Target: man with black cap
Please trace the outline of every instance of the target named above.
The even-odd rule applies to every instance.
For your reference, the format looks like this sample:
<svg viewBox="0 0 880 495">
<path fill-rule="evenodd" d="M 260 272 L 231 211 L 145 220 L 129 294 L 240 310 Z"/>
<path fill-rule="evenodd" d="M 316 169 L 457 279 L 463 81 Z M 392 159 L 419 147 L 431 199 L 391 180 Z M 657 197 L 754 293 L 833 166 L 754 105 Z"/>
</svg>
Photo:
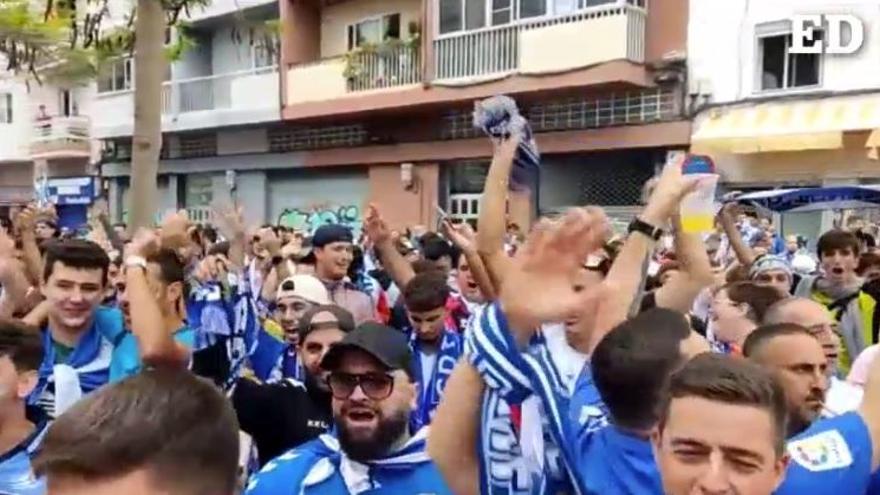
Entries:
<svg viewBox="0 0 880 495">
<path fill-rule="evenodd" d="M 301 360 L 305 374 L 304 383 L 288 378 L 272 384 L 261 384 L 245 378 L 239 379 L 232 393 L 232 401 L 237 413 L 241 429 L 252 436 L 257 447 L 261 465 L 288 450 L 316 437 L 329 429 L 331 417 L 330 394 L 327 382 L 327 372 L 321 366 L 323 357 L 333 345 L 354 329 L 354 322 L 349 312 L 335 305 L 321 305 L 308 310 L 300 320 L 297 353 Z"/>
<path fill-rule="evenodd" d="M 416 405 L 418 392 L 410 372 L 412 358 L 406 337 L 401 333 L 379 323 L 369 322 L 361 325 L 332 348 L 323 359 L 322 367 L 330 372 L 328 382 L 331 391 L 335 433 L 322 435 L 318 438 L 284 454 L 266 464 L 261 472 L 252 478 L 246 493 L 250 495 L 342 495 L 383 493 L 392 494 L 428 494 L 443 495 L 452 493 L 425 451 L 427 428 L 411 433 L 408 427 L 409 418 Z"/>
<path fill-rule="evenodd" d="M 377 320 L 376 307 L 370 296 L 359 290 L 346 278 L 353 259 L 353 235 L 350 228 L 339 224 L 330 224 L 319 227 L 312 238 L 313 253 L 315 258 L 315 276 L 321 280 L 326 286 L 334 303 L 350 311 L 354 317 L 355 322 L 359 324 L 368 321 Z"/>
</svg>

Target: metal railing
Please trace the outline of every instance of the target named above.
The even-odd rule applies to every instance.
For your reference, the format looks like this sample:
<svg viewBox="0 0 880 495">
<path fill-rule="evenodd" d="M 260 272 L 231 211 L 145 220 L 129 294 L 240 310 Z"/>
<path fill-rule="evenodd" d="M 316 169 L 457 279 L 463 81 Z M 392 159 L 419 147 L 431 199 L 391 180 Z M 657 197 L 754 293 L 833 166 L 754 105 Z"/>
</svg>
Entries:
<svg viewBox="0 0 880 495">
<path fill-rule="evenodd" d="M 79 153 L 88 153 L 90 149 L 90 122 L 88 117 L 82 116 L 56 116 L 35 120 L 30 144 L 32 156 L 44 153 L 52 153 L 68 151 Z"/>
<path fill-rule="evenodd" d="M 435 72 L 437 79 L 451 79 L 465 77 L 500 75 L 518 70 L 521 37 L 522 32 L 554 25 L 571 23 L 611 16 L 627 16 L 627 58 L 637 62 L 644 62 L 646 10 L 629 2 L 621 2 L 615 4 L 588 7 L 581 11 L 560 16 L 538 18 L 516 21 L 515 23 L 441 35 L 434 40 Z M 575 47 L 560 47 L 560 49 L 583 49 Z M 601 44 L 610 40 L 595 40 Z"/>
<path fill-rule="evenodd" d="M 192 207 L 187 207 L 186 209 L 189 220 L 196 223 L 206 224 L 211 222 L 212 216 L 211 208 L 208 206 L 196 206 Z"/>
<path fill-rule="evenodd" d="M 168 114 L 174 114 L 198 111 L 232 108 L 233 104 L 231 88 L 233 81 L 240 78 L 277 72 L 277 65 L 223 74 L 169 81 L 164 83 L 162 95 L 163 113 Z"/>
<path fill-rule="evenodd" d="M 375 48 L 375 51 L 364 51 L 352 54 L 351 63 L 354 74 L 348 79 L 348 91 L 352 92 L 384 88 L 417 83 L 421 81 L 420 49 L 406 44 L 397 46 Z"/>
</svg>

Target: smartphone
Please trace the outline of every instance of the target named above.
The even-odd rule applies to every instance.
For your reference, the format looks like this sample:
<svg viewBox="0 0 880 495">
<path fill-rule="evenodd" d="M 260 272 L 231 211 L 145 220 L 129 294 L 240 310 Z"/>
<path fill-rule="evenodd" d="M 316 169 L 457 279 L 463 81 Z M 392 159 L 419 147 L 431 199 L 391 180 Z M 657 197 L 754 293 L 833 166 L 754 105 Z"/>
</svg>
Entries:
<svg viewBox="0 0 880 495">
<path fill-rule="evenodd" d="M 450 219 L 450 218 L 447 212 L 438 205 L 440 204 L 435 204 L 435 209 L 437 216 L 436 231 L 441 232 L 445 221 Z"/>
</svg>

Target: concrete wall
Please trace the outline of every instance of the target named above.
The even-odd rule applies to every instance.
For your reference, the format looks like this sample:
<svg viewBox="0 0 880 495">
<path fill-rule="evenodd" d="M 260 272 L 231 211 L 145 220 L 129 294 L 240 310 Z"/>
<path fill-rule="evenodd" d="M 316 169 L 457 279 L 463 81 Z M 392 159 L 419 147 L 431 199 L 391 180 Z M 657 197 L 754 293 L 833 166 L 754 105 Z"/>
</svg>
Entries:
<svg viewBox="0 0 880 495">
<path fill-rule="evenodd" d="M 272 172 L 268 175 L 266 193 L 268 197 L 268 221 L 275 223 L 282 219 L 280 223 L 301 229 L 311 229 L 328 222 L 339 222 L 349 225 L 359 232 L 361 227 L 363 210 L 368 194 L 367 170 L 348 168 L 337 170 L 292 170 Z"/>
<path fill-rule="evenodd" d="M 325 58 L 341 55 L 347 52 L 347 26 L 369 17 L 388 14 L 401 13 L 400 30 L 402 38 L 408 38 L 408 24 L 412 21 L 421 22 L 421 6 L 418 0 L 356 0 L 336 4 L 323 9 L 321 17 L 321 56 Z"/>
<path fill-rule="evenodd" d="M 821 74 L 821 90 L 849 90 L 880 87 L 880 64 L 875 63 L 880 57 L 880 2 L 873 0 L 854 2 L 850 0 L 776 0 L 770 1 L 740 0 L 690 0 L 690 21 L 688 27 L 688 59 L 691 84 L 701 85 L 715 102 L 730 102 L 757 95 L 758 47 L 755 30 L 772 23 L 786 23 L 794 14 L 837 13 L 853 13 L 865 23 L 865 44 L 860 51 L 852 55 L 823 55 Z"/>
<path fill-rule="evenodd" d="M 369 170 L 369 201 L 377 204 L 390 227 L 394 229 L 400 229 L 416 225 L 421 225 L 433 228 L 436 222 L 435 206 L 438 202 L 438 188 L 439 166 L 434 163 L 415 165 L 413 171 L 416 186 L 409 190 L 404 188 L 400 180 L 400 164 L 395 164 L 371 166 Z"/>
<path fill-rule="evenodd" d="M 29 160 L 29 144 L 33 115 L 29 102 L 29 97 L 25 85 L 12 79 L 0 80 L 0 95 L 8 93 L 12 95 L 12 123 L 0 124 L 0 162 L 11 161 Z"/>
<path fill-rule="evenodd" d="M 254 153 L 264 153 L 269 151 L 267 133 L 265 128 L 257 129 L 244 129 L 228 131 L 218 131 L 217 136 L 217 151 L 218 155 L 231 154 Z"/>
</svg>

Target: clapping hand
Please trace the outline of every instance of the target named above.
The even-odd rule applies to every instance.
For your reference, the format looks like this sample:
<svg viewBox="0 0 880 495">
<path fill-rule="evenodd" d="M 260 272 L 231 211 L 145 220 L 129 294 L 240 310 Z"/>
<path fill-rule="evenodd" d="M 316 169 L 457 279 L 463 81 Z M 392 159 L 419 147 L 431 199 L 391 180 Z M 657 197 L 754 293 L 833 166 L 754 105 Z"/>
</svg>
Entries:
<svg viewBox="0 0 880 495">
<path fill-rule="evenodd" d="M 500 302 L 520 343 L 527 342 L 530 335 L 542 323 L 562 321 L 569 315 L 575 313 L 597 295 L 595 288 L 578 289 L 576 281 L 579 270 L 589 254 L 601 248 L 607 236 L 609 225 L 604 213 L 599 208 L 579 208 L 568 211 L 561 219 L 553 221 L 545 219 L 538 223 L 514 259 L 513 265 L 504 279 L 500 295 Z"/>
<path fill-rule="evenodd" d="M 462 222 L 458 224 L 451 223 L 448 219 L 443 219 L 442 228 L 445 236 L 457 246 L 461 251 L 466 252 L 476 249 L 476 235 L 470 224 L 466 222 Z"/>
<path fill-rule="evenodd" d="M 375 204 L 370 204 L 367 209 L 367 212 L 364 218 L 364 229 L 368 237 L 374 245 L 380 245 L 391 241 L 391 232 L 383 218 L 381 216 Z"/>
</svg>

